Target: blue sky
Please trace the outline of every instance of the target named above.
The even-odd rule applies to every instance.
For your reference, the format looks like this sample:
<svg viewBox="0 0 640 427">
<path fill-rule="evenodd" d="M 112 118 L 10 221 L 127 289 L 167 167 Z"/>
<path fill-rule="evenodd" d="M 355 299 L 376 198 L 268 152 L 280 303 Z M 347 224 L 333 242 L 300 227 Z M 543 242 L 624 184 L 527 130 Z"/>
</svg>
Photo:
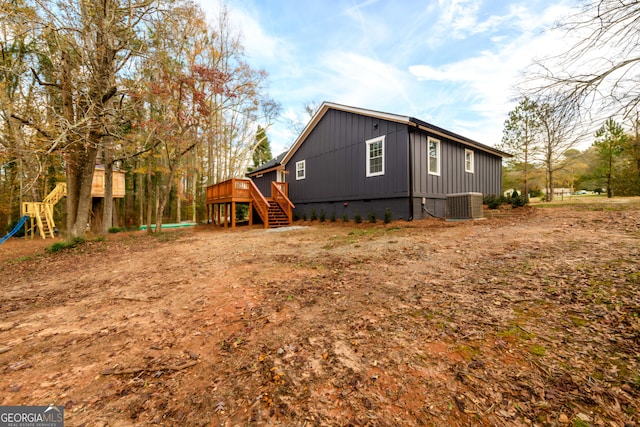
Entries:
<svg viewBox="0 0 640 427">
<path fill-rule="evenodd" d="M 297 0 L 227 0 L 233 26 L 241 33 L 249 63 L 269 73 L 269 95 L 283 106 L 283 116 L 267 131 L 274 155 L 288 148 L 297 136 L 287 123 L 287 119 L 308 121 L 302 109 L 305 103 L 326 101 L 415 117 L 492 146 L 500 142 L 505 118 L 514 105 L 512 88 L 534 59 L 559 53 L 571 46 L 566 37 L 548 29 L 559 19 L 569 14 L 577 4 L 577 0 L 525 0 L 521 2 L 494 0 L 311 1 Z M 220 4 L 217 0 L 199 0 L 210 17 L 215 17 Z"/>
</svg>

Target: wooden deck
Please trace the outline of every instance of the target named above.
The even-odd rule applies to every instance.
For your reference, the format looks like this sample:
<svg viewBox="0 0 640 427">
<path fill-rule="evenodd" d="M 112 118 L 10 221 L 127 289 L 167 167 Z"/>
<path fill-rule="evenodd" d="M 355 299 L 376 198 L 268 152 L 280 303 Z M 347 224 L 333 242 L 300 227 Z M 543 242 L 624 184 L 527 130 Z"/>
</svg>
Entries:
<svg viewBox="0 0 640 427">
<path fill-rule="evenodd" d="M 292 210 L 294 206 L 288 198 L 288 184 L 281 182 L 272 182 L 272 196 L 268 199 L 264 196 L 250 179 L 233 178 L 229 180 L 207 187 L 206 197 L 207 213 L 208 219 L 219 225 L 235 227 L 236 223 L 235 212 L 237 203 L 249 203 L 249 225 L 253 225 L 253 209 L 258 213 L 266 228 L 288 225 L 292 224 Z"/>
</svg>

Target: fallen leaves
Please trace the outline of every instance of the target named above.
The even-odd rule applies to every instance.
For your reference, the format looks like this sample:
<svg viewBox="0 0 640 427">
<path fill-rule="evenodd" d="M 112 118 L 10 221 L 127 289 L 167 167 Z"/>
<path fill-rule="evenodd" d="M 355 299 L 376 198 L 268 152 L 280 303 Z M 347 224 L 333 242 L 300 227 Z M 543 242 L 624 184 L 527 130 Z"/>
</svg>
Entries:
<svg viewBox="0 0 640 427">
<path fill-rule="evenodd" d="M 563 425 L 621 426 L 640 422 L 640 329 L 638 212 L 578 212 L 570 210 L 550 210 L 476 222 L 450 224 L 438 221 L 400 223 L 391 231 L 381 227 L 365 231 L 327 225 L 274 234 L 258 230 L 198 230 L 167 242 L 132 239 L 125 244 L 106 241 L 114 250 L 33 259 L 2 271 L 11 283 L 0 297 L 4 312 L 0 340 L 12 349 L 0 355 L 0 404 L 32 400 L 44 395 L 73 404 L 67 412 L 73 425 L 81 425 L 102 412 L 123 424 L 210 425 L 465 425 L 530 426 Z M 51 277 L 41 273 L 43 264 L 56 270 Z M 36 293 L 30 283 L 40 284 Z M 157 270 L 157 259 L 165 261 Z"/>
</svg>

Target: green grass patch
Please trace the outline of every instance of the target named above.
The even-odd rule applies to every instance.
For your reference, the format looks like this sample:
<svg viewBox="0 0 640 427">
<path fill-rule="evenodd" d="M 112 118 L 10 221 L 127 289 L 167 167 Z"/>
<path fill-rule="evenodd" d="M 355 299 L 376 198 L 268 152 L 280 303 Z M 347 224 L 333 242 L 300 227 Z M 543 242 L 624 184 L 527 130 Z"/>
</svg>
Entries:
<svg viewBox="0 0 640 427">
<path fill-rule="evenodd" d="M 480 350 L 476 347 L 471 346 L 467 345 L 460 345 L 456 347 L 455 352 L 456 353 L 460 354 L 460 356 L 467 360 L 472 360 L 472 359 L 480 354 Z"/>
<path fill-rule="evenodd" d="M 123 227 L 112 227 L 108 229 L 108 233 L 118 233 L 122 232 L 131 231 L 127 228 Z"/>
<path fill-rule="evenodd" d="M 589 323 L 584 318 L 577 316 L 571 316 L 570 319 L 573 325 L 577 327 L 583 327 L 587 325 Z"/>
<path fill-rule="evenodd" d="M 85 242 L 85 239 L 78 237 L 71 240 L 59 242 L 57 242 L 45 248 L 45 251 L 50 254 L 53 254 L 61 251 L 66 250 L 77 247 Z"/>
<path fill-rule="evenodd" d="M 498 332 L 497 336 L 505 339 L 518 340 L 522 340 L 527 341 L 533 339 L 536 335 L 523 329 L 523 328 L 517 326 L 513 326 L 507 330 Z"/>
<path fill-rule="evenodd" d="M 532 345 L 529 350 L 531 354 L 538 356 L 543 356 L 546 354 L 546 350 L 543 346 L 539 345 Z"/>
</svg>

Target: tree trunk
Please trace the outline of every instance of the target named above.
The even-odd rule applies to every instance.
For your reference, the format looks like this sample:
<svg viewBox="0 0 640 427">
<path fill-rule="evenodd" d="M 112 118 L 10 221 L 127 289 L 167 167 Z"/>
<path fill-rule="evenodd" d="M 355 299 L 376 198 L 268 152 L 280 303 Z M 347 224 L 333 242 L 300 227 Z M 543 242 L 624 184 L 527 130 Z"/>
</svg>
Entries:
<svg viewBox="0 0 640 427">
<path fill-rule="evenodd" d="M 196 224 L 197 216 L 197 199 L 196 201 L 197 193 L 197 185 L 198 179 L 197 181 L 198 172 L 194 171 L 193 177 L 192 188 L 192 222 Z"/>
<path fill-rule="evenodd" d="M 152 221 L 152 195 L 153 189 L 152 189 L 151 166 L 151 155 L 147 159 L 146 187 L 146 220 L 147 234 L 152 234 L 153 232 L 151 225 Z"/>
<path fill-rule="evenodd" d="M 528 151 L 525 150 L 524 165 L 524 195 L 526 203 L 529 203 L 529 198 L 528 177 Z"/>
<path fill-rule="evenodd" d="M 160 233 L 163 219 L 163 215 L 166 208 L 167 204 L 170 199 L 170 194 L 172 189 L 173 179 L 175 175 L 175 171 L 177 167 L 177 164 L 172 164 L 169 169 L 169 173 L 165 185 L 160 187 L 158 194 L 158 201 L 156 213 L 156 233 Z"/>
<path fill-rule="evenodd" d="M 611 181 L 612 173 L 613 153 L 613 149 L 611 148 L 610 147 L 609 160 L 607 175 L 607 198 L 612 198 Z"/>
<path fill-rule="evenodd" d="M 181 183 L 178 188 L 177 196 L 176 201 L 176 222 L 179 223 L 181 222 L 181 211 L 182 207 L 181 196 L 182 191 L 181 190 Z"/>
<path fill-rule="evenodd" d="M 145 223 L 144 210 L 145 203 L 144 202 L 144 194 L 145 174 L 141 173 L 138 173 L 137 176 L 138 181 L 138 185 L 136 191 L 137 192 L 136 201 L 138 204 L 138 220 L 136 224 L 141 225 Z"/>
<path fill-rule="evenodd" d="M 73 142 L 73 147 L 68 157 L 67 174 L 67 204 L 68 214 L 67 223 L 68 229 L 67 231 L 69 239 L 85 237 L 91 203 L 91 193 L 93 176 L 97 154 L 97 145 L 100 140 L 99 136 L 91 131 L 87 146 L 83 146 L 79 141 Z"/>
<path fill-rule="evenodd" d="M 104 137 L 105 145 L 103 150 L 104 154 L 104 199 L 102 216 L 103 217 L 101 234 L 108 234 L 109 230 L 113 225 L 113 154 L 110 149 L 112 137 Z"/>
</svg>

